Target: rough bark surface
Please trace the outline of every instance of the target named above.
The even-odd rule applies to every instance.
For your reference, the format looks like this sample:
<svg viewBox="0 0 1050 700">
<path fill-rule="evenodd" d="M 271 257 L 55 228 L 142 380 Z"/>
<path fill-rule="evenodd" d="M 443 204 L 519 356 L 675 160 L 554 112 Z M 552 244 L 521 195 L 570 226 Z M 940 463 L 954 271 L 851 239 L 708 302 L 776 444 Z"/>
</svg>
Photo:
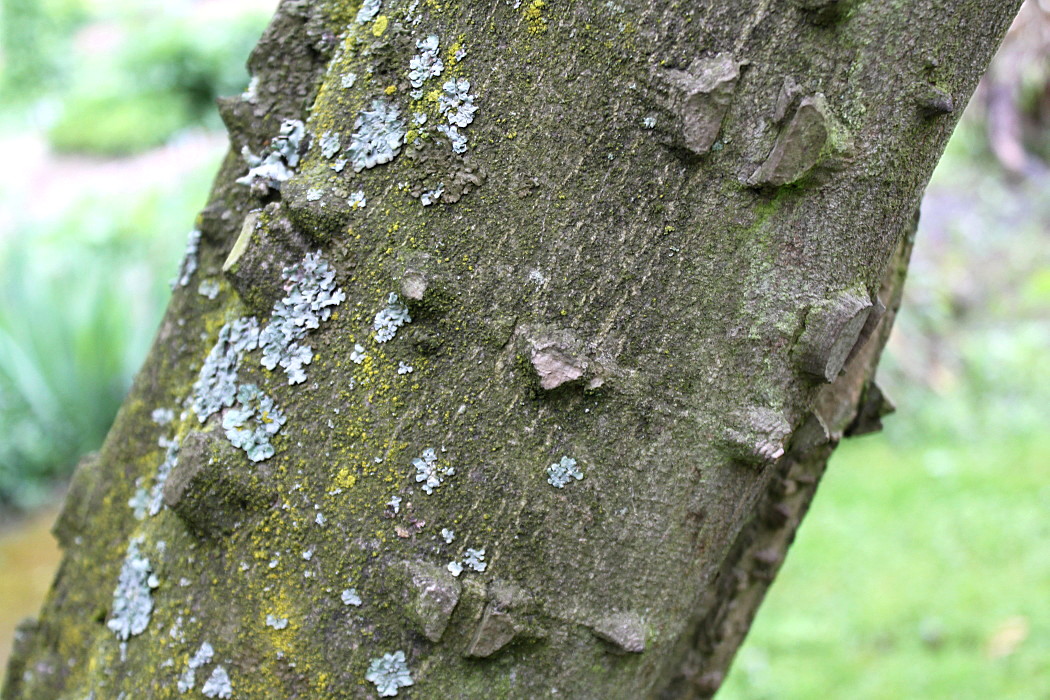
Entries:
<svg viewBox="0 0 1050 700">
<path fill-rule="evenodd" d="M 374 15 L 354 3 L 285 1 L 250 61 L 254 89 L 221 105 L 233 146 L 200 219 L 199 265 L 176 290 L 157 341 L 100 454 L 80 465 L 55 531 L 66 555 L 39 621 L 21 627 L 4 698 L 181 697 L 180 689 L 213 697 L 373 697 L 385 688 L 418 698 L 690 698 L 715 692 L 804 514 L 833 447 L 842 436 L 876 429 L 886 404 L 870 378 L 897 306 L 920 195 L 965 102 L 1020 3 L 975 0 L 679 2 L 460 2 L 386 0 Z M 254 345 L 233 356 L 237 386 L 256 385 L 278 408 L 243 393 L 201 423 L 194 384 L 226 324 L 252 316 L 265 328 L 281 299 L 312 294 L 281 274 L 315 250 L 331 265 L 345 298 L 293 348 L 310 345 L 311 362 L 266 370 Z M 354 171 L 352 135 L 395 105 L 407 132 L 392 161 Z M 261 156 L 278 147 L 291 178 L 238 183 L 248 170 L 241 147 Z M 276 454 L 235 448 L 248 404 Z M 384 685 L 373 660 L 402 651 L 408 672 Z M 304 141 L 276 139 L 285 119 L 305 121 Z M 197 291 L 205 280 L 220 284 L 214 299 Z M 440 44 L 427 60 L 428 35 Z"/>
</svg>

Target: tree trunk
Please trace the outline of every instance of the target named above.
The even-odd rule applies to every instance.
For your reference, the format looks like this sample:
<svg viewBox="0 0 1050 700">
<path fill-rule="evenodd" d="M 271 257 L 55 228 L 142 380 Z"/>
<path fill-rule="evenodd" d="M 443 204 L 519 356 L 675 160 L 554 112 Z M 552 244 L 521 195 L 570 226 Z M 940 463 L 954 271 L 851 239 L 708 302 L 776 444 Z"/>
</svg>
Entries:
<svg viewBox="0 0 1050 700">
<path fill-rule="evenodd" d="M 418 698 L 697 698 L 714 694 L 804 514 L 832 449 L 842 436 L 875 429 L 887 406 L 871 377 L 898 304 L 920 196 L 957 118 L 1020 3 L 971 0 L 752 0 L 465 3 L 285 0 L 249 63 L 254 79 L 249 92 L 220 105 L 234 143 L 200 219 L 157 341 L 101 452 L 80 465 L 55 530 L 66 555 L 40 619 L 20 628 L 4 698 L 229 697 L 372 697 L 400 692 Z"/>
</svg>

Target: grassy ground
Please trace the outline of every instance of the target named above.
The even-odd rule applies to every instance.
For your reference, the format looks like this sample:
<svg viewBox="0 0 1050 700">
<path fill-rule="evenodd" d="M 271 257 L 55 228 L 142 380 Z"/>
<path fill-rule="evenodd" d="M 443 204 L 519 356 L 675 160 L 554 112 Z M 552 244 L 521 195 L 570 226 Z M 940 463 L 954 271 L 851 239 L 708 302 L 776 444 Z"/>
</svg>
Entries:
<svg viewBox="0 0 1050 700">
<path fill-rule="evenodd" d="M 999 441 L 992 436 L 919 446 L 895 445 L 889 436 L 870 437 L 844 443 L 833 459 L 812 510 L 719 696 L 720 700 L 808 699 L 822 697 L 861 699 L 915 698 L 1036 700 L 1050 697 L 1050 546 L 1050 435 Z"/>
</svg>

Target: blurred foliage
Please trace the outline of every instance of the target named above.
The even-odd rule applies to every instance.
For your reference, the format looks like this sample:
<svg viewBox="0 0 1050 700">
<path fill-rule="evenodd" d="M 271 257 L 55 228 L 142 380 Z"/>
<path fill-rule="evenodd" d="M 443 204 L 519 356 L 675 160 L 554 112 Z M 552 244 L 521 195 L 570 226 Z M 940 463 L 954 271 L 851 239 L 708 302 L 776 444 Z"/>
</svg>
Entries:
<svg viewBox="0 0 1050 700">
<path fill-rule="evenodd" d="M 164 143 L 181 130 L 192 127 L 221 127 L 214 105 L 216 97 L 242 92 L 249 82 L 244 62 L 270 17 L 260 2 L 239 11 L 196 11 L 200 5 L 186 0 L 163 3 L 134 3 L 109 0 L 2 0 L 4 13 L 2 94 L 9 105 L 44 106 L 53 121 L 49 133 L 55 150 L 105 156 L 126 155 Z"/>
<path fill-rule="evenodd" d="M 147 350 L 169 295 L 168 283 L 177 265 L 194 212 L 204 200 L 212 171 L 211 166 L 168 192 L 154 192 L 132 201 L 114 198 L 76 202 L 53 222 L 17 222 L 14 235 L 0 242 L 0 505 L 29 506 L 45 498 L 58 479 L 66 477 L 81 454 L 99 447 Z"/>
<path fill-rule="evenodd" d="M 178 95 L 161 92 L 152 94 L 146 93 L 129 96 L 85 96 L 71 99 L 49 131 L 49 140 L 55 150 L 63 152 L 77 152 L 111 156 L 128 155 L 162 145 L 175 133 L 193 121 L 185 100 Z"/>
<path fill-rule="evenodd" d="M 0 51 L 2 55 L 3 78 L 0 82 L 0 98 L 6 103 L 38 97 L 57 84 L 60 75 L 69 67 L 68 56 L 65 45 L 75 30 L 87 20 L 89 11 L 84 0 L 0 0 Z"/>
<path fill-rule="evenodd" d="M 58 150 L 108 155 L 120 155 L 140 151 L 167 141 L 180 130 L 192 126 L 221 127 L 214 105 L 216 97 L 242 92 L 249 82 L 244 63 L 269 17 L 255 14 L 222 18 L 153 13 L 127 18 L 98 41 L 116 43 L 114 51 L 80 50 L 85 54 L 70 75 L 70 84 L 58 112 L 58 117 L 50 132 L 52 146 Z"/>
<path fill-rule="evenodd" d="M 988 146 L 1001 167 L 1014 178 L 1022 178 L 1035 174 L 1047 174 L 1050 158 L 1050 38 L 1050 3 L 1046 0 L 1027 0 L 1009 30 L 978 91 L 974 104 L 973 116 L 983 123 Z"/>
<path fill-rule="evenodd" d="M 170 183 L 173 189 L 118 196 L 55 202 L 46 220 L 21 217 L 17 201 L 2 202 L 17 219 L 0 232 L 0 505 L 28 506 L 43 500 L 83 453 L 98 448 L 143 357 L 168 297 L 166 282 L 175 269 L 189 227 L 206 194 L 212 169 L 208 168 L 185 181 Z M 193 0 L 0 0 L 3 73 L 0 82 L 0 119 L 6 135 L 30 139 L 44 131 L 55 151 L 124 157 L 163 144 L 188 127 L 220 128 L 214 98 L 239 92 L 247 85 L 246 58 L 270 17 L 273 0 L 242 0 L 237 3 Z"/>
</svg>

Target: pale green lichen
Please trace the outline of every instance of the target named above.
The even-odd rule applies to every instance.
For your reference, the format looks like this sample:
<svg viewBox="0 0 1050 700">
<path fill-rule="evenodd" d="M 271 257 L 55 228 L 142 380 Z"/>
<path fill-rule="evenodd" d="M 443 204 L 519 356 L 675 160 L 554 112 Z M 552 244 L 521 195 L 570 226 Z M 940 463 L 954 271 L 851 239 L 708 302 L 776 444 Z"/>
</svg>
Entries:
<svg viewBox="0 0 1050 700">
<path fill-rule="evenodd" d="M 195 686 L 196 680 L 196 670 L 203 666 L 211 661 L 214 655 L 214 649 L 206 640 L 189 660 L 185 670 L 177 682 L 177 688 L 180 693 L 184 693 L 190 690 Z"/>
<path fill-rule="evenodd" d="M 224 667 L 220 665 L 215 667 L 202 688 L 201 692 L 206 697 L 227 699 L 232 697 L 233 689 L 231 681 L 227 672 Z"/>
<path fill-rule="evenodd" d="M 487 568 L 487 564 L 484 560 L 486 551 L 485 548 L 478 549 L 468 548 L 464 555 L 463 564 L 477 572 L 484 572 Z"/>
<path fill-rule="evenodd" d="M 390 293 L 387 300 L 387 306 L 375 315 L 373 325 L 376 341 L 380 343 L 388 342 L 394 338 L 399 328 L 408 323 L 412 320 L 407 307 L 402 303 L 396 293 Z"/>
<path fill-rule="evenodd" d="M 438 467 L 436 451 L 430 447 L 423 451 L 421 457 L 413 459 L 412 466 L 416 469 L 415 480 L 422 483 L 422 490 L 429 495 L 433 493 L 434 489 L 441 485 L 442 481 L 441 476 L 451 476 L 455 474 L 454 468 L 450 466 L 443 468 Z"/>
<path fill-rule="evenodd" d="M 479 573 L 486 571 L 488 564 L 484 561 L 486 552 L 485 548 L 476 549 L 474 548 L 467 548 L 461 561 L 451 561 L 447 566 L 448 572 L 457 577 L 467 568 Z M 451 538 L 446 538 L 446 542 L 451 542 Z"/>
<path fill-rule="evenodd" d="M 222 409 L 232 406 L 236 397 L 239 366 L 244 353 L 254 350 L 258 345 L 259 333 L 257 321 L 254 317 L 247 317 L 225 324 L 220 331 L 218 339 L 206 359 L 194 384 L 191 405 L 200 422 L 204 423 L 208 417 Z"/>
<path fill-rule="evenodd" d="M 333 158 L 340 151 L 340 136 L 338 132 L 326 132 L 319 140 L 319 146 L 323 157 L 327 159 Z"/>
<path fill-rule="evenodd" d="M 259 185 L 280 189 L 281 184 L 291 177 L 300 160 L 300 149 L 306 132 L 303 122 L 299 120 L 287 120 L 282 123 L 278 136 L 274 137 L 269 146 L 269 151 L 260 156 L 253 154 L 246 145 L 242 150 L 242 155 L 249 168 L 247 174 L 236 180 L 237 183 L 253 187 Z"/>
<path fill-rule="evenodd" d="M 439 99 L 439 109 L 451 125 L 460 128 L 465 128 L 473 122 L 474 116 L 478 108 L 474 103 L 474 96 L 469 93 L 471 85 L 468 79 L 461 78 L 445 81 L 443 91 Z"/>
<path fill-rule="evenodd" d="M 388 653 L 372 660 L 365 678 L 376 686 L 380 697 L 388 697 L 397 696 L 399 688 L 412 686 L 414 683 L 407 665 L 404 652 L 399 650 L 393 653 Z"/>
<path fill-rule="evenodd" d="M 277 434 L 287 420 L 270 397 L 263 393 L 253 384 L 239 386 L 237 397 L 238 404 L 225 413 L 222 423 L 225 433 L 231 444 L 245 451 L 251 461 L 258 462 L 272 457 L 275 451 L 270 441 L 271 437 Z"/>
<path fill-rule="evenodd" d="M 220 291 L 220 283 L 216 280 L 210 279 L 201 281 L 197 290 L 200 295 L 212 300 L 214 300 L 218 295 Z"/>
<path fill-rule="evenodd" d="M 198 267 L 198 256 L 201 231 L 194 229 L 188 235 L 185 253 L 176 277 L 171 283 L 172 290 L 179 286 L 184 287 L 188 285 L 191 278 Z"/>
<path fill-rule="evenodd" d="M 153 575 L 149 559 L 141 555 L 139 550 L 140 538 L 130 540 L 113 595 L 112 614 L 106 625 L 121 641 L 126 641 L 132 636 L 140 634 L 147 628 L 153 611 L 152 590 L 159 585 L 157 578 Z"/>
<path fill-rule="evenodd" d="M 356 119 L 350 145 L 347 150 L 355 172 L 360 172 L 391 161 L 399 154 L 404 141 L 406 126 L 396 105 L 382 98 L 375 98 L 369 108 L 362 111 Z"/>
<path fill-rule="evenodd" d="M 276 630 L 282 630 L 287 628 L 289 623 L 288 618 L 279 618 L 271 614 L 268 614 L 265 621 L 266 625 Z"/>
<path fill-rule="evenodd" d="M 356 23 L 360 24 L 364 24 L 374 19 L 381 9 L 382 0 L 364 0 L 355 18 Z"/>
<path fill-rule="evenodd" d="M 331 317 L 332 310 L 346 299 L 345 293 L 336 283 L 334 270 L 318 251 L 306 255 L 303 261 L 283 270 L 282 278 L 286 283 L 287 295 L 275 303 L 267 326 L 259 332 L 258 343 L 263 350 L 262 365 L 271 371 L 279 365 L 285 370 L 290 385 L 305 382 L 306 376 L 304 366 L 310 363 L 313 357 L 312 347 L 300 343 L 310 330 L 316 329 Z"/>
<path fill-rule="evenodd" d="M 413 88 L 420 89 L 428 78 L 441 76 L 445 66 L 439 56 L 439 37 L 435 35 L 430 35 L 426 39 L 418 41 L 416 45 L 420 53 L 410 60 L 409 81 Z M 419 99 L 423 96 L 421 91 L 412 93 L 413 99 Z"/>
<path fill-rule="evenodd" d="M 583 475 L 582 471 L 578 468 L 576 460 L 567 456 L 563 456 L 560 461 L 552 464 L 547 469 L 548 478 L 547 482 L 556 488 L 562 488 L 574 479 L 578 481 L 582 479 Z"/>
<path fill-rule="evenodd" d="M 149 495 L 148 505 L 148 514 L 155 517 L 163 507 L 163 489 L 171 472 L 177 464 L 177 460 L 179 448 L 179 443 L 177 437 L 170 440 L 161 439 L 161 443 L 166 449 L 164 458 L 159 468 Z"/>
</svg>

